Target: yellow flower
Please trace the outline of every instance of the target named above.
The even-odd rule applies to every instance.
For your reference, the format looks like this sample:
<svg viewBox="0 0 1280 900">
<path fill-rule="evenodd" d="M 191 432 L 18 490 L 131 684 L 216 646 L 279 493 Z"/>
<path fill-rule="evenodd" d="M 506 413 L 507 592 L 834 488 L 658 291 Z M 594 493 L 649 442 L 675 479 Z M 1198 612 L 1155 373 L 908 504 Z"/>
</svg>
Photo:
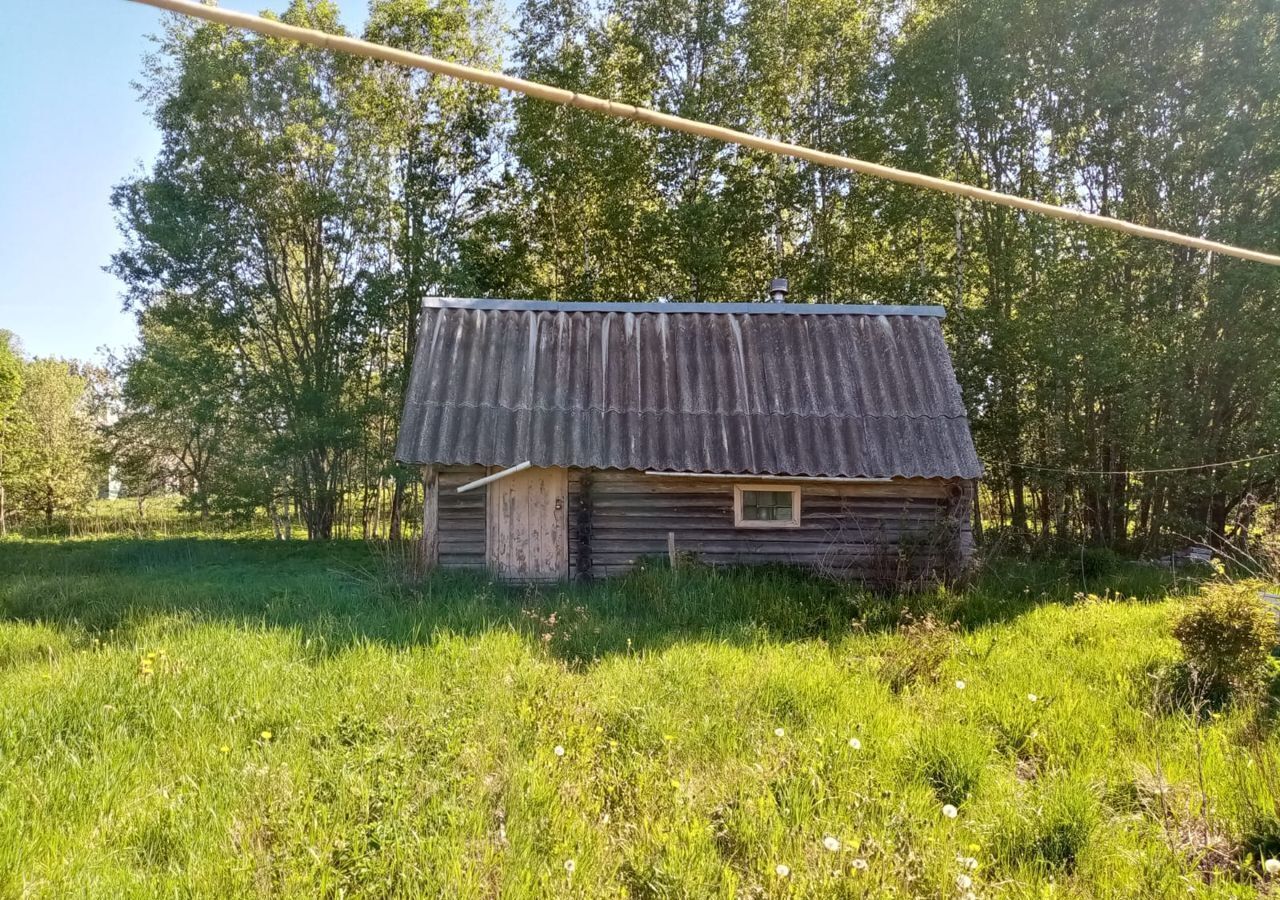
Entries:
<svg viewBox="0 0 1280 900">
<path fill-rule="evenodd" d="M 224 743 L 220 748 L 220 753 L 224 754 L 228 754 L 230 751 L 230 747 Z"/>
<path fill-rule="evenodd" d="M 260 737 L 265 741 L 270 741 L 272 738 L 272 732 L 269 730 L 262 730 Z"/>
</svg>

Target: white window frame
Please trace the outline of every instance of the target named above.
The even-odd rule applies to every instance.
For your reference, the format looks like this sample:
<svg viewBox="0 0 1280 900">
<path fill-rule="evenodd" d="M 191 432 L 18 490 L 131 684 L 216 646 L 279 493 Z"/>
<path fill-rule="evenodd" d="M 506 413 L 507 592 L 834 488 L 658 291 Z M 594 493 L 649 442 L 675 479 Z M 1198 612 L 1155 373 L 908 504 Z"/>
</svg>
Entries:
<svg viewBox="0 0 1280 900">
<path fill-rule="evenodd" d="M 736 528 L 753 529 L 774 529 L 797 528 L 801 526 L 801 486 L 792 484 L 765 482 L 738 484 L 734 485 L 734 524 Z M 792 496 L 792 518 L 788 520 L 747 520 L 743 518 L 743 495 L 745 491 L 762 492 L 790 492 Z"/>
</svg>

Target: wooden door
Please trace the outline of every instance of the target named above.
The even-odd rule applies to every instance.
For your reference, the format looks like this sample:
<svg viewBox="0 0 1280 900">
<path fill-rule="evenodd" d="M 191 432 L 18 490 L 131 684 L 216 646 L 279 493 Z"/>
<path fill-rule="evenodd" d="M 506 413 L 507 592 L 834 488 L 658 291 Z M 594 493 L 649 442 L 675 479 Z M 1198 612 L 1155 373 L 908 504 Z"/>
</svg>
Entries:
<svg viewBox="0 0 1280 900">
<path fill-rule="evenodd" d="M 507 476 L 488 485 L 487 517 L 488 529 L 487 552 L 489 567 L 501 579 L 516 581 L 551 581 L 568 578 L 568 471 L 563 468 L 539 468 L 535 467 Z"/>
</svg>

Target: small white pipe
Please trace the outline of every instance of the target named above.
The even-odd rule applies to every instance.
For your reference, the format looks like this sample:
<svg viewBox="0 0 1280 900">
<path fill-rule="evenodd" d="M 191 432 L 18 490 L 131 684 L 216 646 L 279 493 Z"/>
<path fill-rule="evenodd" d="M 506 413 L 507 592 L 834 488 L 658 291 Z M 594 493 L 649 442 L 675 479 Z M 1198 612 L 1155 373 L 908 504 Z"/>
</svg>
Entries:
<svg viewBox="0 0 1280 900">
<path fill-rule="evenodd" d="M 643 474 L 650 476 L 708 479 L 727 479 L 739 481 L 767 481 L 788 483 L 793 482 L 850 483 L 866 483 L 885 484 L 895 481 L 891 478 L 788 476 L 737 474 L 674 472 L 647 470 Z"/>
<path fill-rule="evenodd" d="M 525 461 L 518 464 L 467 483 L 457 488 L 456 493 L 465 493 L 477 488 L 491 483 L 508 476 L 525 470 L 532 467 L 531 461 Z"/>
</svg>

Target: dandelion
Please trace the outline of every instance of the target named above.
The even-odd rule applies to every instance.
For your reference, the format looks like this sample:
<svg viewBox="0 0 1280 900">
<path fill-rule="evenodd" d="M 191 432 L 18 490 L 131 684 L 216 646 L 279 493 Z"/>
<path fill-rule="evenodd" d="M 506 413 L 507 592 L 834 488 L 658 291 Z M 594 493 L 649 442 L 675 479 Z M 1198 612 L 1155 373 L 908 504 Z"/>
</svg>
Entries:
<svg viewBox="0 0 1280 900">
<path fill-rule="evenodd" d="M 270 730 L 263 730 L 260 735 L 261 739 L 264 741 L 268 741 L 272 740 L 273 734 Z"/>
<path fill-rule="evenodd" d="M 785 731 L 783 727 L 779 727 L 774 730 L 775 737 L 781 738 L 785 736 Z"/>
<path fill-rule="evenodd" d="M 221 754 L 227 754 L 231 751 L 229 745 L 224 744 L 219 748 Z"/>
<path fill-rule="evenodd" d="M 567 859 L 564 863 L 564 867 L 568 875 L 572 876 L 576 869 L 576 861 L 573 859 Z"/>
<path fill-rule="evenodd" d="M 966 682 L 963 680 L 956 680 L 955 685 L 956 690 L 964 690 L 966 687 Z"/>
<path fill-rule="evenodd" d="M 1038 699 L 1037 695 L 1033 693 L 1029 693 L 1027 696 L 1028 701 L 1032 703 L 1037 703 Z"/>
<path fill-rule="evenodd" d="M 958 809 L 953 804 L 945 804 L 942 808 L 942 815 L 949 819 L 955 819 L 958 815 Z"/>
<path fill-rule="evenodd" d="M 841 849 L 841 842 L 833 836 L 826 836 L 823 840 L 823 845 L 828 851 L 837 852 Z"/>
<path fill-rule="evenodd" d="M 1263 864 L 1263 868 L 1266 873 L 1273 876 L 1280 874 L 1280 859 L 1272 858 L 1267 858 Z"/>
<path fill-rule="evenodd" d="M 862 858 L 855 858 L 851 864 L 852 868 L 858 871 L 864 871 L 868 869 L 868 864 L 866 860 Z"/>
<path fill-rule="evenodd" d="M 561 745 L 556 745 L 553 750 L 554 754 L 558 757 L 563 757 L 565 754 L 565 748 Z"/>
<path fill-rule="evenodd" d="M 972 878 L 968 875 L 963 873 L 956 876 L 955 882 L 958 889 L 962 891 L 967 891 L 972 885 Z"/>
<path fill-rule="evenodd" d="M 963 868 L 971 870 L 976 870 L 978 867 L 978 860 L 973 856 L 968 857 L 961 855 L 957 855 L 956 858 L 957 863 Z"/>
<path fill-rule="evenodd" d="M 856 738 L 849 738 L 848 745 L 851 749 L 857 751 L 862 749 L 862 745 L 859 739 L 855 737 Z"/>
<path fill-rule="evenodd" d="M 779 863 L 775 868 L 775 872 L 778 877 L 784 879 L 790 876 L 791 869 L 785 864 Z"/>
</svg>

